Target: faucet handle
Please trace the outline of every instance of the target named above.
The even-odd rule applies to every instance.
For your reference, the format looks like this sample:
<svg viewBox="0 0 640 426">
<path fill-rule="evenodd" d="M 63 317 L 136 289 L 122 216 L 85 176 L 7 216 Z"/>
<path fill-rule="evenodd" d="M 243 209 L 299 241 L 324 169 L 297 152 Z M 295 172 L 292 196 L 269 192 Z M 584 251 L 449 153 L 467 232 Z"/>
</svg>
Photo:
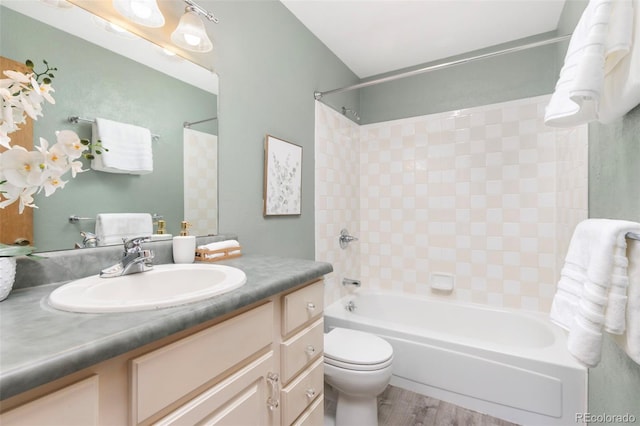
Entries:
<svg viewBox="0 0 640 426">
<path fill-rule="evenodd" d="M 124 238 L 123 239 L 124 248 L 126 253 L 136 252 L 141 250 L 141 243 L 152 241 L 150 236 L 138 236 L 130 239 Z"/>
</svg>

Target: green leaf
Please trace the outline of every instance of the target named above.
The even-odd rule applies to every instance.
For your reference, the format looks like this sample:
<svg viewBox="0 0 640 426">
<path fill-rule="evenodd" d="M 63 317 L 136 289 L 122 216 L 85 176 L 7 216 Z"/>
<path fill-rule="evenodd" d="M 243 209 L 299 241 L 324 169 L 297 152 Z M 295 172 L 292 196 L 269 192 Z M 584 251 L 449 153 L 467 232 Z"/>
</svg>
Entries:
<svg viewBox="0 0 640 426">
<path fill-rule="evenodd" d="M 82 144 L 86 146 L 90 144 L 90 141 L 87 139 L 80 139 L 80 141 Z"/>
<path fill-rule="evenodd" d="M 51 83 L 51 79 L 47 77 L 46 76 L 43 80 L 44 85 L 45 84 L 49 84 Z"/>
<path fill-rule="evenodd" d="M 25 64 L 28 68 L 33 69 L 34 65 L 32 61 L 28 59 L 27 59 L 25 63 Z"/>
<path fill-rule="evenodd" d="M 33 251 L 33 247 L 25 246 L 20 246 L 0 244 L 0 257 L 10 257 L 26 255 L 30 255 Z"/>
</svg>

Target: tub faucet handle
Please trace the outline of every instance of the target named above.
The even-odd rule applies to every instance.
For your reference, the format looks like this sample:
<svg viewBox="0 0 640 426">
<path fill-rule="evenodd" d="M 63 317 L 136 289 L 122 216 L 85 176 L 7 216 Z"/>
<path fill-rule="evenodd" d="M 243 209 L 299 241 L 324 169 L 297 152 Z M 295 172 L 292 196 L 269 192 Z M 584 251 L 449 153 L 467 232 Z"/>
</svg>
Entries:
<svg viewBox="0 0 640 426">
<path fill-rule="evenodd" d="M 349 234 L 349 231 L 345 228 L 343 228 L 340 233 L 339 237 L 339 244 L 342 249 L 346 249 L 349 243 L 358 240 L 358 238 L 353 236 Z"/>
</svg>

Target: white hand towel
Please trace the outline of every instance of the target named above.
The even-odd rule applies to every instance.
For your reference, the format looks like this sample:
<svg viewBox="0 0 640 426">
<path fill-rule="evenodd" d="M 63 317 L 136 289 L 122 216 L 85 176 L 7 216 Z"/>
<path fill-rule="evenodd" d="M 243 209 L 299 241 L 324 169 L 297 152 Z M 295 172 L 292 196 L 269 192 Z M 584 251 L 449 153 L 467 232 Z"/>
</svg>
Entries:
<svg viewBox="0 0 640 426">
<path fill-rule="evenodd" d="M 545 123 L 550 126 L 561 127 L 571 127 L 598 119 L 599 107 L 605 85 L 605 75 L 615 69 L 621 60 L 627 56 L 631 48 L 632 30 L 629 17 L 633 15 L 631 0 L 591 0 L 580 19 L 570 41 L 564 65 L 545 114 Z"/>
<path fill-rule="evenodd" d="M 631 359 L 640 365 L 640 241 L 629 239 L 627 243 L 627 250 L 626 254 L 629 261 L 628 272 L 628 285 L 626 313 L 626 330 L 624 334 L 618 336 L 614 336 L 614 339 L 620 346 L 627 353 Z"/>
<path fill-rule="evenodd" d="M 237 248 L 237 250 L 231 250 L 227 253 L 230 255 L 239 254 L 241 253 L 240 245 L 237 240 L 224 240 L 226 241 L 215 242 L 204 245 L 198 246 L 198 249 L 204 249 L 213 251 L 218 250 L 234 248 Z M 211 259 L 221 257 L 225 255 L 225 253 L 213 253 L 211 254 L 206 254 L 204 258 Z"/>
<path fill-rule="evenodd" d="M 241 246 L 237 240 L 225 240 L 223 241 L 210 243 L 205 245 L 201 245 L 197 247 L 200 249 L 217 250 L 219 249 L 239 247 Z"/>
<path fill-rule="evenodd" d="M 625 255 L 627 244 L 625 236 L 629 232 L 640 232 L 640 224 L 635 222 L 603 219 L 588 219 L 578 224 L 573 235 L 550 314 L 551 320 L 569 331 L 568 348 L 570 353 L 587 366 L 592 367 L 599 363 L 603 329 L 613 333 L 628 333 L 626 325 L 630 322 L 624 318 L 631 309 L 626 303 L 628 282 L 627 275 L 627 259 Z M 640 303 L 638 309 L 640 313 Z"/>
<path fill-rule="evenodd" d="M 96 218 L 96 228 L 95 230 L 99 245 L 123 244 L 123 238 L 127 239 L 142 236 L 151 236 L 153 233 L 153 222 L 151 214 L 145 213 L 109 213 L 105 214 L 98 214 Z"/>
<path fill-rule="evenodd" d="M 95 170 L 113 173 L 138 174 L 146 174 L 153 172 L 152 138 L 150 129 L 100 118 L 96 118 L 93 128 L 92 138 L 94 143 L 99 140 L 108 151 L 104 150 L 92 160 L 91 167 Z"/>
<path fill-rule="evenodd" d="M 632 45 L 631 50 L 609 74 L 605 77 L 603 94 L 600 105 L 599 114 L 599 121 L 606 124 L 610 123 L 623 116 L 635 107 L 640 104 L 640 0 L 635 0 L 633 6 L 633 13 L 629 16 L 631 23 L 627 23 L 633 27 Z"/>
</svg>

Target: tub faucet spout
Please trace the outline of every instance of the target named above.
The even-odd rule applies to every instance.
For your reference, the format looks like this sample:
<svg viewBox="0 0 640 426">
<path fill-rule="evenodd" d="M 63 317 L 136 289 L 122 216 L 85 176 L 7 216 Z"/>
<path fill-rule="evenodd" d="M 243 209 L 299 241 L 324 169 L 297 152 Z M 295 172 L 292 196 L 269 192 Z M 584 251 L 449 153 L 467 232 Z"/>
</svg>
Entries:
<svg viewBox="0 0 640 426">
<path fill-rule="evenodd" d="M 143 272 L 153 269 L 153 262 L 154 254 L 152 250 L 142 249 L 142 243 L 150 241 L 150 237 L 138 237 L 130 239 L 123 239 L 124 243 L 124 251 L 123 256 L 119 262 L 107 268 L 103 269 L 100 273 L 100 277 L 105 278 L 109 278 Z"/>
</svg>

